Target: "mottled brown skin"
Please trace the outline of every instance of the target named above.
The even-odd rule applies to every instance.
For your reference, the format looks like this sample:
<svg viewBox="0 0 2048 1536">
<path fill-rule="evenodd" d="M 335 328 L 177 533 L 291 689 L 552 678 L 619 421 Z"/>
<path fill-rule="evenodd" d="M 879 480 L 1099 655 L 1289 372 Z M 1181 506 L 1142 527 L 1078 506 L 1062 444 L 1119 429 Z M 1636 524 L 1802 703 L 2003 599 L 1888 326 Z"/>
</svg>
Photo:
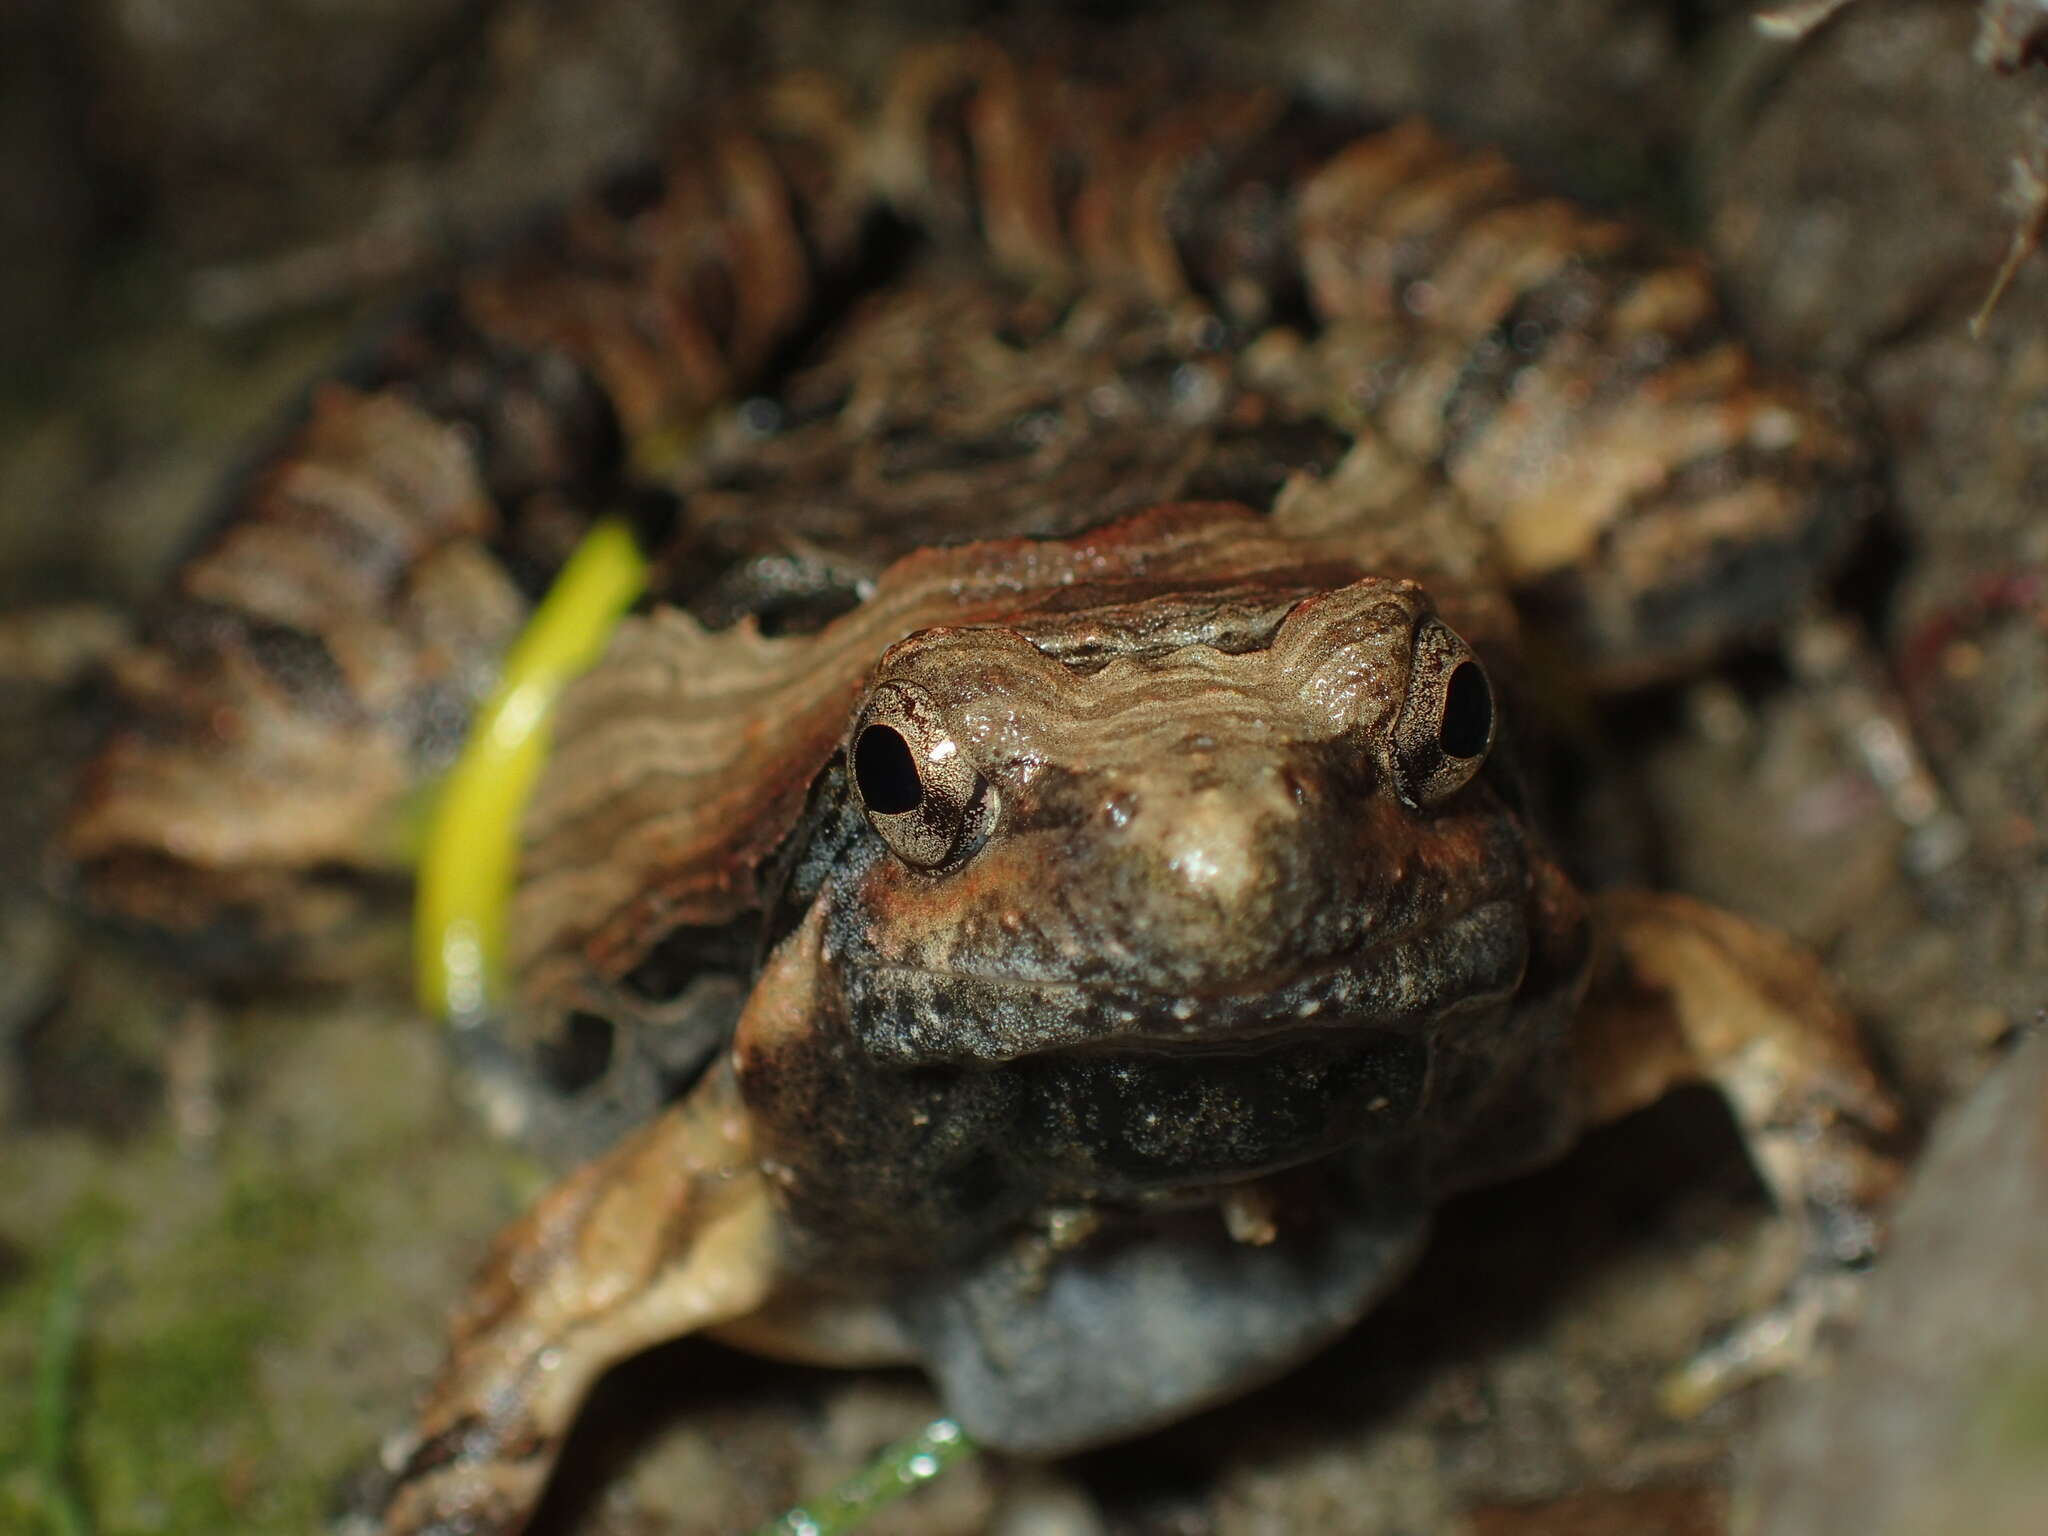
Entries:
<svg viewBox="0 0 2048 1536">
<path fill-rule="evenodd" d="M 1668 896 L 1578 892 L 1532 819 L 1520 774 L 1519 606 L 1593 688 L 1667 675 L 1782 620 L 1849 536 L 1865 454 L 1834 408 L 1798 383 L 1766 376 L 1721 326 L 1705 274 L 1630 227 L 1527 192 L 1504 165 L 1409 123 L 1357 138 L 1266 93 L 1053 70 L 972 41 L 913 53 L 873 109 L 805 79 L 709 120 L 658 183 L 573 213 L 547 242 L 479 273 L 330 390 L 185 575 L 186 601 L 126 670 L 135 712 L 80 796 L 67 844 L 88 895 L 132 921 L 313 949 L 335 925 L 336 874 L 380 868 L 384 822 L 488 681 L 476 637 L 505 630 L 582 519 L 659 476 L 675 512 L 657 543 L 657 595 L 566 699 L 514 900 L 515 1052 L 554 1072 L 572 1140 L 623 1136 L 499 1239 L 400 1459 L 386 1536 L 519 1530 L 595 1375 L 634 1350 L 696 1329 L 797 1359 L 923 1363 L 970 1432 L 997 1448 L 1050 1455 L 1136 1433 L 1266 1380 L 1347 1326 L 1399 1277 L 1441 1198 L 1553 1157 L 1583 1129 L 1696 1077 L 1722 1087 L 1801 1243 L 1780 1322 L 1813 1314 L 1820 1277 L 1867 1256 L 1894 1165 L 1871 1145 L 1893 1114 L 1811 961 L 1748 923 Z M 258 787 L 304 757 L 334 777 L 288 814 Z M 824 310 L 845 275 L 880 263 L 888 291 Z M 1756 1354 L 1704 1355 L 1688 1391 L 1710 1393 Z M 347 736 L 376 746 L 354 774 L 315 749 Z M 555 1071 L 595 1029 L 600 1071 Z M 807 328 L 820 337 L 785 371 L 777 354 Z M 428 571 L 475 574 L 443 597 Z"/>
</svg>

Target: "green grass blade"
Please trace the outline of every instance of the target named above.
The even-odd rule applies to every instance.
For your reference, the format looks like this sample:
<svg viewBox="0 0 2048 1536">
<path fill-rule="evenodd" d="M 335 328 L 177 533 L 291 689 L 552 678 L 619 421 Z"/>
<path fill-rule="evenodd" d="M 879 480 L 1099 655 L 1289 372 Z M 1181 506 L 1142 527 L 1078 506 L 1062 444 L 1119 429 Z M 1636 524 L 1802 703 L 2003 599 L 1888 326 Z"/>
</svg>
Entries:
<svg viewBox="0 0 2048 1536">
<path fill-rule="evenodd" d="M 974 1454 L 975 1446 L 952 1419 L 938 1419 L 917 1434 L 884 1449 L 871 1464 L 822 1499 L 795 1508 L 758 1529 L 754 1536 L 847 1536 L 880 1509 L 940 1476 L 946 1469 Z"/>
<path fill-rule="evenodd" d="M 52 1536 L 90 1536 L 90 1525 L 71 1476 L 72 1393 L 84 1306 L 84 1294 L 81 1265 L 75 1250 L 61 1259 L 51 1295 L 41 1321 L 32 1398 L 32 1456 Z"/>
</svg>

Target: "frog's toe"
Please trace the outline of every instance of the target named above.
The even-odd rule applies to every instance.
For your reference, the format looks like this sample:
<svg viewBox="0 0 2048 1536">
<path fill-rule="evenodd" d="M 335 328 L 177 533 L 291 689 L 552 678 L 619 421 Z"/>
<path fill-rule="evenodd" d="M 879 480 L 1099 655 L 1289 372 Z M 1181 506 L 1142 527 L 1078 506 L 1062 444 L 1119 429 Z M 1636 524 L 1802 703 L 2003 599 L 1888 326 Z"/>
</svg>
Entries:
<svg viewBox="0 0 2048 1536">
<path fill-rule="evenodd" d="M 521 1530 L 538 1501 L 545 1479 L 545 1469 L 536 1474 L 513 1463 L 500 1461 L 491 1466 L 449 1467 L 428 1477 L 410 1466 L 384 1515 L 380 1536 L 509 1536 Z"/>
<path fill-rule="evenodd" d="M 1818 1352 L 1821 1336 L 1830 1326 L 1851 1323 L 1861 1304 L 1862 1278 L 1844 1269 L 1804 1272 L 1772 1307 L 1743 1319 L 1701 1347 L 1690 1358 L 1663 1378 L 1658 1387 L 1658 1404 L 1671 1418 L 1692 1419 L 1732 1392 L 1770 1377 L 1796 1373 L 1808 1367 Z"/>
</svg>

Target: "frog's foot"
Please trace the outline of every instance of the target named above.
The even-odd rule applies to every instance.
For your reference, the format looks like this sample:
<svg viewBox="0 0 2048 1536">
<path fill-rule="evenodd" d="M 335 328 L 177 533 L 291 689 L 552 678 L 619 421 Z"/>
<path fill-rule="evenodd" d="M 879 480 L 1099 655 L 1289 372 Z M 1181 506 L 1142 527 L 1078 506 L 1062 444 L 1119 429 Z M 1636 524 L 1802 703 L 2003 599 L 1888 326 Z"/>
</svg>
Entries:
<svg viewBox="0 0 2048 1536">
<path fill-rule="evenodd" d="M 1856 1276 L 1844 1270 L 1825 1272 L 1808 1270 L 1798 1274 L 1776 1302 L 1762 1312 L 1742 1320 L 1706 1344 L 1659 1382 L 1658 1404 L 1670 1417 L 1689 1420 L 1745 1385 L 1770 1377 L 1796 1372 L 1814 1359 L 1823 1327 L 1854 1317 L 1862 1292 Z"/>
<path fill-rule="evenodd" d="M 523 1529 L 587 1390 L 608 1366 L 652 1344 L 744 1316 L 762 1305 L 779 1277 L 777 1216 L 752 1154 L 750 1125 L 727 1067 L 721 1065 L 685 1100 L 608 1154 L 569 1175 L 499 1239 L 454 1322 L 449 1359 L 410 1432 L 387 1455 L 397 1479 L 383 1516 L 382 1536 L 491 1536 Z"/>
<path fill-rule="evenodd" d="M 1604 951 L 1574 1037 L 1577 1069 L 1588 1118 L 1600 1122 L 1628 1113 L 1687 1081 L 1711 1082 L 1727 1099 L 1756 1167 L 1792 1228 L 1787 1280 L 1780 1301 L 1696 1357 L 1666 1384 L 1665 1402 L 1675 1412 L 1690 1413 L 1749 1380 L 1788 1369 L 1806 1356 L 1822 1324 L 1852 1308 L 1856 1288 L 1849 1276 L 1878 1252 L 1884 1210 L 1900 1181 L 1903 1168 L 1891 1145 L 1900 1128 L 1900 1112 L 1864 1056 L 1851 1022 L 1811 955 L 1781 936 L 1728 913 L 1674 895 L 1614 891 L 1596 899 Z"/>
</svg>

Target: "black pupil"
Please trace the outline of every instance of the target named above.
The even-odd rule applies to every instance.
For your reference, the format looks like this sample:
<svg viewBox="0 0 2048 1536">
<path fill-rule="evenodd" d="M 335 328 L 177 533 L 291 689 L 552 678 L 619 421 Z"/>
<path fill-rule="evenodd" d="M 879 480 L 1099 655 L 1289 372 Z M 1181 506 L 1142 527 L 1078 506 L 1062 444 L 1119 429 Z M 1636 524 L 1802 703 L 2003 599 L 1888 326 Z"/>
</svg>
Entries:
<svg viewBox="0 0 2048 1536">
<path fill-rule="evenodd" d="M 911 750 L 901 734 L 887 725 L 873 724 L 863 730 L 854 749 L 854 772 L 857 786 L 867 809 L 878 814 L 900 814 L 915 809 L 924 799 L 924 791 Z"/>
<path fill-rule="evenodd" d="M 1465 661 L 1454 670 L 1446 686 L 1444 708 L 1439 735 L 1441 748 L 1448 755 L 1460 758 L 1473 758 L 1485 750 L 1492 726 L 1492 706 L 1489 683 L 1477 662 Z"/>
</svg>

